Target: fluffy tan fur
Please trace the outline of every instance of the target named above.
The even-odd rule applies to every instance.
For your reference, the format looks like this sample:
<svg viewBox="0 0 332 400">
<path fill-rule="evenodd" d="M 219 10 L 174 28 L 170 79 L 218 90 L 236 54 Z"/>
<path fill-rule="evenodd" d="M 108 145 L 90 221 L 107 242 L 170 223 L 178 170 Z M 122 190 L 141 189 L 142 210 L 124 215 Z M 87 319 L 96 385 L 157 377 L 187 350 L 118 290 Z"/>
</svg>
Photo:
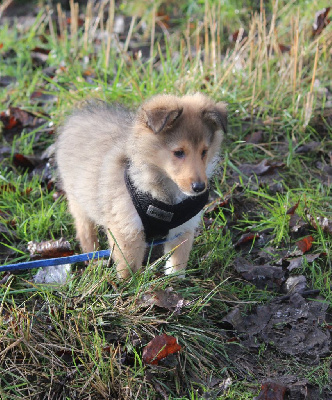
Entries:
<svg viewBox="0 0 332 400">
<path fill-rule="evenodd" d="M 67 196 L 70 211 L 74 218 L 78 238 L 84 252 L 95 251 L 98 247 L 96 225 L 104 226 L 108 236 L 110 248 L 114 248 L 112 256 L 117 265 L 117 270 L 119 278 L 126 278 L 141 267 L 146 247 L 143 226 L 130 197 L 124 181 L 124 171 L 126 164 L 130 163 L 129 174 L 136 187 L 143 192 L 148 192 L 157 199 L 174 205 L 189 195 L 196 195 L 207 189 L 208 178 L 212 173 L 222 140 L 222 130 L 226 129 L 226 108 L 224 103 L 216 103 L 200 93 L 180 97 L 161 94 L 144 103 L 135 114 L 121 106 L 109 105 L 100 101 L 90 103 L 72 113 L 59 130 L 56 155 L 59 175 Z M 176 233 L 183 232 L 182 236 L 164 245 L 166 252 L 182 243 L 173 253 L 166 265 L 166 273 L 185 269 L 193 241 L 194 231 L 200 220 L 199 214 L 181 226 L 170 231 L 169 238 L 174 237 Z"/>
</svg>

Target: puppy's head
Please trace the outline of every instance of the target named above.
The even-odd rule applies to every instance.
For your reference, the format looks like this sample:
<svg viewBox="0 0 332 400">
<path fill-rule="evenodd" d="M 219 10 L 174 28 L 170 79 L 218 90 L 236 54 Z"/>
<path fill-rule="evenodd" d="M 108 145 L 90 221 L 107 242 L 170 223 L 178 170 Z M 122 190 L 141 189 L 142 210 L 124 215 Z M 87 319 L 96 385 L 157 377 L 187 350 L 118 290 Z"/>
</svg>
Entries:
<svg viewBox="0 0 332 400">
<path fill-rule="evenodd" d="M 135 133 L 139 144 L 140 152 L 145 161 L 157 167 L 174 182 L 185 195 L 197 195 L 207 190 L 207 168 L 219 151 L 222 138 L 222 131 L 226 132 L 227 124 L 227 115 L 225 103 L 216 103 L 204 95 L 198 93 L 181 97 L 166 95 L 154 97 L 142 106 L 138 113 Z"/>
</svg>

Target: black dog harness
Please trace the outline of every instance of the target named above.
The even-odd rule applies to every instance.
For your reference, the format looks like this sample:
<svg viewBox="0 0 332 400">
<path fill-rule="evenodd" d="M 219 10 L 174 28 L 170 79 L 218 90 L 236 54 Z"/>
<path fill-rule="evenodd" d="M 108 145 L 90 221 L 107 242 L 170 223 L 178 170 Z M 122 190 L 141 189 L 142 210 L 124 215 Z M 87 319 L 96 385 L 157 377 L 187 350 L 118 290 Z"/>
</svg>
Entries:
<svg viewBox="0 0 332 400">
<path fill-rule="evenodd" d="M 207 203 L 209 194 L 207 189 L 203 194 L 195 196 L 190 196 L 178 204 L 171 205 L 155 199 L 148 193 L 140 192 L 134 185 L 129 176 L 128 169 L 127 165 L 124 176 L 126 185 L 134 205 L 141 219 L 144 229 L 146 239 L 147 243 L 153 240 L 165 238 L 168 234 L 170 229 L 176 228 L 188 221 L 200 212 Z"/>
</svg>

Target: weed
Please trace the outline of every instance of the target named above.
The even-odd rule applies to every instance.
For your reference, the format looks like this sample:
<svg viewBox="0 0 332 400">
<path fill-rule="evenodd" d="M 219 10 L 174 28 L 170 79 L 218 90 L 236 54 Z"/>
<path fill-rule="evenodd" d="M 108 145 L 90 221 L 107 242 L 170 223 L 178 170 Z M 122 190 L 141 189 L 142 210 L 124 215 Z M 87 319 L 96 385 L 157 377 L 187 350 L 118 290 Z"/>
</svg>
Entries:
<svg viewBox="0 0 332 400">
<path fill-rule="evenodd" d="M 294 241 L 289 228 L 290 215 L 286 211 L 298 202 L 297 214 L 307 222 L 309 216 L 331 218 L 331 195 L 325 166 L 329 165 L 331 134 L 328 111 L 330 78 L 329 51 L 331 44 L 330 26 L 314 39 L 311 35 L 312 17 L 318 9 L 325 7 L 325 2 L 239 2 L 201 1 L 123 3 L 120 8 L 130 16 L 122 34 L 115 26 L 119 11 L 111 0 L 95 4 L 88 2 L 85 11 L 70 1 L 70 14 L 59 5 L 54 9 L 42 6 L 32 25 L 12 24 L 4 18 L 0 26 L 0 77 L 9 76 L 14 80 L 0 95 L 2 111 L 14 106 L 45 116 L 45 124 L 23 128 L 12 136 L 3 123 L 0 131 L 2 147 L 0 154 L 0 258 L 6 263 L 28 259 L 27 242 L 65 237 L 75 246 L 74 231 L 64 198 L 53 201 L 54 189 L 50 189 L 41 175 L 22 171 L 13 164 L 14 153 L 39 156 L 56 139 L 49 131 L 61 122 L 70 108 L 84 99 L 94 97 L 135 107 L 151 95 L 169 92 L 180 94 L 203 91 L 216 99 L 229 102 L 229 131 L 222 146 L 224 159 L 217 168 L 213 195 L 230 201 L 211 214 L 211 224 L 206 223 L 196 238 L 186 278 L 160 275 L 165 258 L 154 261 L 151 253 L 146 269 L 136 274 L 127 282 L 118 282 L 114 267 L 103 262 L 72 266 L 72 275 L 64 286 L 33 284 L 34 270 L 11 276 L 0 284 L 0 398 L 40 398 L 197 399 L 210 396 L 220 399 L 251 399 L 259 389 L 258 377 L 270 375 L 273 368 L 271 360 L 278 358 L 281 367 L 275 371 L 296 375 L 325 390 L 329 383 L 329 358 L 321 359 L 317 365 L 310 366 L 302 360 L 283 360 L 283 355 L 271 354 L 269 344 L 260 343 L 258 373 L 251 371 L 247 361 L 234 359 L 232 342 L 240 339 L 234 331 L 225 329 L 224 317 L 236 307 L 244 314 L 252 312 L 258 304 L 271 301 L 276 293 L 258 289 L 235 273 L 232 263 L 242 251 L 234 247 L 238 233 L 269 231 L 274 240 L 267 244 L 290 249 Z M 309 232 L 314 236 L 315 251 L 325 255 L 310 263 L 304 260 L 301 271 L 313 288 L 319 289 L 326 302 L 331 302 L 331 243 L 329 234 L 319 226 Z M 165 332 L 175 336 L 183 350 L 156 367 L 145 366 L 142 361 L 142 349 L 154 336 Z M 182 295 L 187 304 L 179 313 L 140 303 L 140 299 L 145 292 L 170 287 Z M 285 166 L 276 178 L 262 182 L 262 176 L 247 176 L 242 169 L 243 164 L 257 164 L 266 158 L 281 161 Z M 31 51 L 39 47 L 51 51 L 40 65 L 34 63 Z M 313 140 L 323 143 L 318 150 L 300 154 L 299 147 Z M 247 136 L 261 130 L 263 139 L 258 143 L 248 143 Z M 281 182 L 282 190 L 274 192 L 271 186 Z M 38 92 L 48 96 L 48 100 L 38 100 Z M 229 387 L 222 386 L 228 378 L 232 381 Z M 77 17 L 83 12 L 83 25 Z"/>
</svg>

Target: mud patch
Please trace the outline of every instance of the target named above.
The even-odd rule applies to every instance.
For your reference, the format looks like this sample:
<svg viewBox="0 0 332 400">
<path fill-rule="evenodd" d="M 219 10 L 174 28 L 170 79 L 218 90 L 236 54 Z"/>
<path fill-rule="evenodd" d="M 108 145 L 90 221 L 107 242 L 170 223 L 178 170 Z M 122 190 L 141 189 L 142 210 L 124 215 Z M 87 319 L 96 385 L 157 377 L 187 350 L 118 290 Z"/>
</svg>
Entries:
<svg viewBox="0 0 332 400">
<path fill-rule="evenodd" d="M 253 348 L 258 348 L 264 343 L 274 347 L 280 352 L 289 355 L 294 355 L 308 358 L 314 362 L 318 362 L 320 358 L 329 354 L 331 341 L 330 333 L 327 328 L 322 327 L 326 319 L 326 313 L 328 306 L 326 303 L 317 301 L 307 301 L 298 293 L 294 293 L 289 300 L 283 304 L 273 303 L 257 307 L 256 312 L 242 319 L 242 323 L 235 327 L 237 331 L 243 334 L 242 342 L 246 347 Z"/>
<path fill-rule="evenodd" d="M 232 332 L 236 336 L 237 342 L 230 344 L 232 351 L 228 351 L 228 355 L 242 372 L 245 378 L 248 379 L 248 373 L 262 384 L 262 390 L 257 399 L 266 399 L 270 389 L 270 384 L 285 387 L 285 394 L 280 397 L 271 397 L 285 399 L 332 399 L 332 389 L 326 386 L 321 393 L 317 387 L 313 387 L 305 377 L 309 370 L 327 360 L 331 353 L 331 335 L 327 321 L 329 317 L 327 313 L 328 305 L 321 297 L 316 300 L 307 300 L 299 293 L 294 293 L 285 301 L 280 302 L 276 300 L 267 304 L 259 306 L 250 314 L 243 316 L 238 308 L 233 309 L 223 320 L 224 327 L 231 328 Z"/>
</svg>

